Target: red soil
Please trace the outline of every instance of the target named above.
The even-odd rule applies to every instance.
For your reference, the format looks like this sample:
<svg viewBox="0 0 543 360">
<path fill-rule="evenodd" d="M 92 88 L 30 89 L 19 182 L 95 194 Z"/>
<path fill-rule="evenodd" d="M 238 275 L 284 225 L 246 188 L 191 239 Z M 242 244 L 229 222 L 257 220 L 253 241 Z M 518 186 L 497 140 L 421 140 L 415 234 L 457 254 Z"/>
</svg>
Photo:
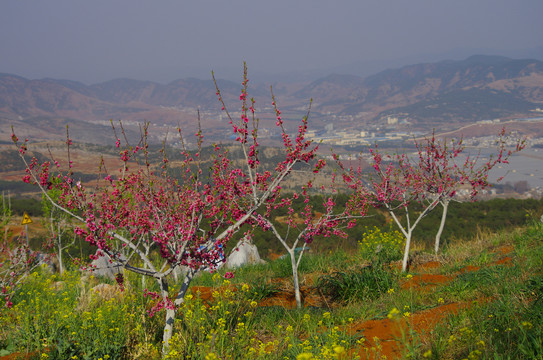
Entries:
<svg viewBox="0 0 543 360">
<path fill-rule="evenodd" d="M 259 306 L 281 306 L 290 309 L 296 309 L 296 302 L 294 292 L 286 291 L 282 291 L 273 297 L 265 299 L 259 303 Z M 303 301 L 303 307 L 326 307 L 326 299 L 319 294 L 315 294 L 314 288 L 303 287 L 302 286 L 300 290 Z"/>
<path fill-rule="evenodd" d="M 454 278 L 454 276 L 447 275 L 431 274 L 418 274 L 420 275 L 415 275 L 409 279 L 404 282 L 401 286 L 402 289 L 423 288 L 430 288 L 439 285 L 445 284 L 452 281 Z"/>
<path fill-rule="evenodd" d="M 506 255 L 510 253 L 514 250 L 514 247 L 510 245 L 504 245 L 494 250 L 494 252 L 502 255 Z"/>
<path fill-rule="evenodd" d="M 456 314 L 461 309 L 465 308 L 470 305 L 463 303 L 452 303 L 443 305 L 437 307 L 412 314 L 408 317 L 403 317 L 399 319 L 383 319 L 371 320 L 352 325 L 349 329 L 349 334 L 355 336 L 357 335 L 362 336 L 366 339 L 361 347 L 358 351 L 359 356 L 364 359 L 379 359 L 383 358 L 390 359 L 402 359 L 402 338 L 408 341 L 410 330 L 415 332 L 423 336 L 430 331 L 442 320 L 452 314 Z"/>
<path fill-rule="evenodd" d="M 430 261 L 419 265 L 414 269 L 418 271 L 427 270 L 439 268 L 441 265 L 442 264 L 438 261 Z"/>
<path fill-rule="evenodd" d="M 34 351 L 34 352 L 27 353 L 23 352 L 18 352 L 3 356 L 0 356 L 0 360 L 26 360 L 35 359 L 39 356 L 39 352 Z"/>
<path fill-rule="evenodd" d="M 504 258 L 497 261 L 496 260 L 496 264 L 500 264 L 505 265 L 505 264 L 510 265 L 512 265 L 512 258 L 508 257 L 504 257 Z"/>
<path fill-rule="evenodd" d="M 431 331 L 439 322 L 465 308 L 469 307 L 471 303 L 451 303 L 411 314 L 407 317 L 392 320 L 387 318 L 370 320 L 351 325 L 348 334 L 366 339 L 360 349 L 356 352 L 361 358 L 378 359 L 402 359 L 402 344 L 409 340 L 410 331 L 417 333 L 419 337 L 423 337 Z M 478 266 L 466 266 L 455 274 L 445 275 L 423 273 L 414 275 L 401 284 L 401 289 L 413 289 L 418 292 L 431 290 L 435 286 L 451 282 L 458 274 L 480 270 Z M 489 266 L 512 263 L 511 257 L 505 257 L 488 265 Z M 439 263 L 430 262 L 416 268 L 419 269 L 433 269 L 439 267 Z M 514 248 L 505 246 L 498 249 L 495 253 L 504 254 L 511 252 Z"/>
</svg>

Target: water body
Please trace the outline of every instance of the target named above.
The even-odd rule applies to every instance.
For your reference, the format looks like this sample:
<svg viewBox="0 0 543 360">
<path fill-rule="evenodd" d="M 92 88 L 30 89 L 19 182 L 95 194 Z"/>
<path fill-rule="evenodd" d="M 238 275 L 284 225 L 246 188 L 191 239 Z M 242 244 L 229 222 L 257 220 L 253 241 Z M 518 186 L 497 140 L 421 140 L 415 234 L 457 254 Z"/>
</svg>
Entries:
<svg viewBox="0 0 543 360">
<path fill-rule="evenodd" d="M 504 175 L 503 179 L 500 183 L 504 184 L 508 182 L 514 183 L 520 181 L 527 181 L 532 188 L 537 187 L 543 187 L 543 149 L 526 149 L 521 152 L 512 156 L 509 160 L 509 164 L 502 164 L 498 165 L 492 169 L 489 175 L 489 181 L 492 183 L 496 183 L 497 179 Z M 490 150 L 481 149 L 481 158 L 480 165 L 484 164 L 483 158 L 488 159 L 491 153 Z M 472 150 L 472 154 L 476 153 Z M 464 160 L 465 156 L 461 159 Z"/>
</svg>

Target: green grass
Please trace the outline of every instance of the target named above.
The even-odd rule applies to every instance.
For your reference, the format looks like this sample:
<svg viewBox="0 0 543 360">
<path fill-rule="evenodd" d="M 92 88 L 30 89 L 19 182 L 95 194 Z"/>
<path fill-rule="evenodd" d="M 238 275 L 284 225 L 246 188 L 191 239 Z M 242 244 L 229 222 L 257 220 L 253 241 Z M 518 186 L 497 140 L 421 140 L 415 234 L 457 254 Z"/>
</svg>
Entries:
<svg viewBox="0 0 543 360">
<path fill-rule="evenodd" d="M 355 270 L 334 272 L 333 274 L 321 276 L 318 281 L 317 285 L 321 290 L 325 294 L 335 301 L 340 300 L 344 302 L 363 301 L 377 298 L 383 294 L 387 293 L 388 290 L 396 287 L 397 283 L 395 275 L 381 267 L 366 266 Z"/>
<path fill-rule="evenodd" d="M 405 352 L 417 359 L 542 359 L 543 349 L 543 224 L 534 223 L 521 229 L 497 234 L 481 233 L 476 238 L 450 243 L 439 259 L 445 265 L 433 270 L 412 270 L 414 275 L 426 271 L 455 277 L 448 283 L 436 285 L 428 290 L 404 289 L 400 286 L 410 278 L 389 268 L 387 262 L 397 257 L 398 239 L 392 238 L 387 252 L 374 252 L 381 233 L 373 231 L 354 253 L 338 251 L 321 254 L 305 254 L 300 267 L 300 280 L 309 290 L 326 295 L 326 307 L 307 307 L 300 310 L 277 307 L 259 307 L 256 303 L 288 289 L 291 282 L 291 267 L 288 259 L 234 269 L 235 278 L 224 280 L 225 268 L 213 274 L 203 273 L 194 279 L 193 285 L 213 287 L 215 296 L 208 305 L 196 297 L 187 297 L 175 323 L 170 358 L 205 359 L 217 358 L 250 359 L 295 359 L 302 354 L 313 354 L 314 358 L 329 359 L 337 358 L 337 353 L 360 347 L 361 333 L 349 335 L 347 330 L 351 324 L 371 319 L 384 319 L 393 308 L 411 314 L 453 303 L 469 304 L 463 310 L 445 319 L 430 332 L 418 334 L 411 328 L 403 340 Z M 0 311 L 0 356 L 17 352 L 34 354 L 36 358 L 63 359 L 160 359 L 163 313 L 150 318 L 147 313 L 153 301 L 141 293 L 141 278 L 130 274 L 125 277 L 126 290 L 107 299 L 101 298 L 91 292 L 91 288 L 99 283 L 97 278 L 82 281 L 78 272 L 69 270 L 65 276 L 52 275 L 41 269 L 29 276 L 13 299 L 14 307 Z M 513 246 L 513 251 L 505 255 L 498 251 L 504 245 Z M 509 256 L 513 260 L 500 265 L 495 262 Z M 461 271 L 469 265 L 479 267 L 473 271 Z M 157 285 L 149 278 L 146 285 L 151 289 Z"/>
</svg>

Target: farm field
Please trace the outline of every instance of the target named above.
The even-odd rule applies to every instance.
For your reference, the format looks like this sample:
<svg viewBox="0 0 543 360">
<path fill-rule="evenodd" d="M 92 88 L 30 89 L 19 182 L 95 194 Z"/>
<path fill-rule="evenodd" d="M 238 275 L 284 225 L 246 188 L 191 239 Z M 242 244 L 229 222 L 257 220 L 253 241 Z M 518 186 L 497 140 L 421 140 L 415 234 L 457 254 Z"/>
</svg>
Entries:
<svg viewBox="0 0 543 360">
<path fill-rule="evenodd" d="M 267 263 L 203 274 L 195 278 L 179 310 L 167 359 L 540 359 L 543 353 L 543 224 L 534 219 L 528 226 L 496 233 L 480 232 L 473 238 L 453 241 L 437 256 L 422 249 L 413 251 L 408 273 L 399 272 L 403 238 L 396 232 L 385 233 L 376 228 L 368 229 L 355 251 L 347 252 L 341 250 L 305 255 L 300 265 L 300 279 L 304 308 L 296 310 L 289 259 L 281 258 Z M 30 275 L 12 300 L 13 306 L 0 312 L 0 359 L 160 359 L 163 313 L 150 294 L 155 284 L 148 279 L 146 283 L 131 273 L 125 273 L 122 287 L 112 281 L 82 273 L 73 265 L 62 277 L 41 267 Z"/>
</svg>

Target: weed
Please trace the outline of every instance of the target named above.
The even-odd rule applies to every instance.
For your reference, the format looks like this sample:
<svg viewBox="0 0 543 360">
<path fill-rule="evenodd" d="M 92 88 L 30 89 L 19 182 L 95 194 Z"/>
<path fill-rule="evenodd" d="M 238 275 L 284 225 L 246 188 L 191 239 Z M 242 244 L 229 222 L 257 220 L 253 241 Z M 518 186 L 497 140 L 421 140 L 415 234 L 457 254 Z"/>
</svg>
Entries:
<svg viewBox="0 0 543 360">
<path fill-rule="evenodd" d="M 359 269 L 347 272 L 340 271 L 329 275 L 325 275 L 320 277 L 317 282 L 317 286 L 321 289 L 323 293 L 329 296 L 334 300 L 340 300 L 346 302 L 357 300 L 361 300 L 374 299 L 385 293 L 390 289 L 395 287 L 395 280 L 394 275 L 380 267 L 365 266 Z"/>
<path fill-rule="evenodd" d="M 264 278 L 257 278 L 248 284 L 250 293 L 247 294 L 248 297 L 257 301 L 270 297 L 276 294 L 280 291 L 278 284 Z"/>
<path fill-rule="evenodd" d="M 383 232 L 380 228 L 374 227 L 373 229 L 367 230 L 363 235 L 363 239 L 359 243 L 359 254 L 362 260 L 370 261 L 373 263 L 388 263 L 401 259 L 405 245 L 405 238 L 400 231 L 391 229 L 387 232 Z"/>
</svg>

